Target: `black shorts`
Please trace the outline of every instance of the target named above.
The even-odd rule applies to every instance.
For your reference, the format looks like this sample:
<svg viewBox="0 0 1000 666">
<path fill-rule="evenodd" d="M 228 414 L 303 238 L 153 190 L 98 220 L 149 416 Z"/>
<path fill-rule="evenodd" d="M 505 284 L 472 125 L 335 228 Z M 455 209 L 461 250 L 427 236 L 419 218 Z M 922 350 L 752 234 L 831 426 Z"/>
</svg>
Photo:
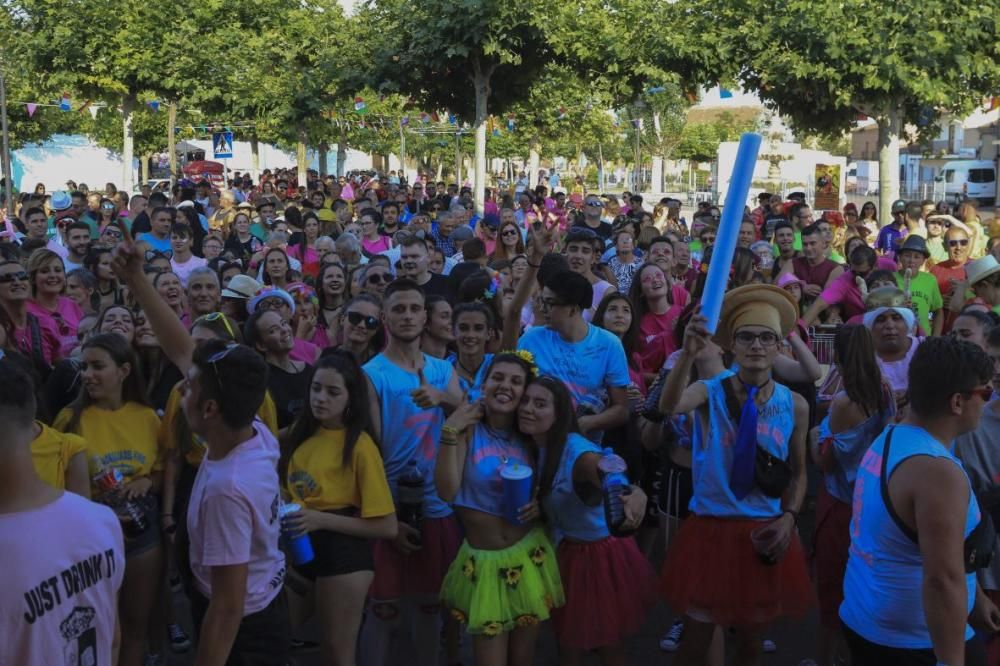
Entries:
<svg viewBox="0 0 1000 666">
<path fill-rule="evenodd" d="M 644 449 L 642 453 L 642 475 L 638 484 L 648 497 L 645 515 L 641 527 L 658 527 L 660 518 L 660 511 L 657 500 L 660 495 L 664 477 L 666 460 L 666 454 L 663 450 L 649 451 Z"/>
<path fill-rule="evenodd" d="M 155 495 L 149 494 L 147 496 L 136 501 L 143 511 L 147 527 L 142 534 L 134 538 L 125 537 L 125 554 L 126 558 L 141 554 L 154 548 L 162 542 L 160 519 L 159 502 Z"/>
<path fill-rule="evenodd" d="M 899 666 L 934 666 L 939 663 L 932 649 L 916 649 L 894 648 L 874 643 L 864 638 L 842 623 L 841 624 L 850 651 L 852 666 L 884 666 L 888 665 Z M 983 644 L 977 637 L 966 642 L 965 660 L 966 666 L 986 666 L 987 661 Z"/>
<path fill-rule="evenodd" d="M 268 606 L 260 611 L 243 617 L 241 621 L 228 658 L 226 662 L 227 666 L 279 666 L 285 664 L 289 656 L 291 633 L 291 626 L 284 591 L 280 589 Z M 200 635 L 203 621 L 210 601 L 195 589 L 191 594 L 191 610 L 196 634 Z"/>
<path fill-rule="evenodd" d="M 315 557 L 312 561 L 304 565 L 294 565 L 295 571 L 311 581 L 321 577 L 339 576 L 360 571 L 374 571 L 374 560 L 371 540 L 326 530 L 322 530 L 309 533 Z M 330 512 L 342 515 L 357 515 L 356 509 L 347 511 L 338 511 Z"/>
<path fill-rule="evenodd" d="M 689 506 L 693 493 L 693 481 L 691 469 L 677 464 L 665 456 L 665 463 L 663 476 L 660 482 L 659 492 L 654 496 L 659 510 L 665 516 L 684 520 L 690 513 Z"/>
</svg>

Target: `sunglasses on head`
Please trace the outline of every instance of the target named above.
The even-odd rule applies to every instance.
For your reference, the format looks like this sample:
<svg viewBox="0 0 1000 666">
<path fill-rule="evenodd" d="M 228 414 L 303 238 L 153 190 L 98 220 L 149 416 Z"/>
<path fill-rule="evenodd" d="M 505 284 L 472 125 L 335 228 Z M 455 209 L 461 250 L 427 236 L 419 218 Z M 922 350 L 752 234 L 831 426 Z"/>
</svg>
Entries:
<svg viewBox="0 0 1000 666">
<path fill-rule="evenodd" d="M 377 328 L 379 321 L 376 317 L 364 315 L 359 312 L 353 311 L 346 314 L 349 323 L 355 326 L 359 326 L 363 323 L 367 330 L 372 331 Z"/>
<path fill-rule="evenodd" d="M 4 284 L 16 281 L 28 281 L 30 275 L 25 271 L 19 271 L 17 272 L 8 273 L 0 275 L 0 283 Z"/>
<path fill-rule="evenodd" d="M 222 321 L 231 341 L 236 339 L 235 333 L 227 317 L 222 312 L 213 312 L 202 316 L 197 319 L 192 326 L 192 329 L 202 323 L 209 322 Z"/>
</svg>

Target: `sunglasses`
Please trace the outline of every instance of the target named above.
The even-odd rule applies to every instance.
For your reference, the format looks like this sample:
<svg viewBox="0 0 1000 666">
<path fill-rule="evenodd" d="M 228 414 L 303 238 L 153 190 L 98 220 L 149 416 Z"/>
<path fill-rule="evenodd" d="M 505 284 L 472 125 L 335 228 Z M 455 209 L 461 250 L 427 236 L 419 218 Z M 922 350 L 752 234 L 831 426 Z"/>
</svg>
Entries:
<svg viewBox="0 0 1000 666">
<path fill-rule="evenodd" d="M 991 400 L 994 392 L 992 386 L 987 386 L 982 388 L 972 389 L 963 393 L 964 395 L 973 396 L 978 396 L 983 402 L 987 402 Z"/>
<path fill-rule="evenodd" d="M 122 236 L 121 232 L 114 230 L 108 230 L 102 231 L 102 236 L 115 239 L 121 240 L 123 236 Z"/>
<path fill-rule="evenodd" d="M 10 283 L 16 281 L 29 281 L 29 274 L 25 271 L 19 271 L 0 275 L 0 284 Z"/>
<path fill-rule="evenodd" d="M 241 346 L 235 343 L 230 343 L 222 350 L 207 358 L 207 363 L 211 365 L 221 393 L 224 392 L 224 385 L 218 370 L 217 364 L 223 360 L 229 354 L 234 350 Z"/>
<path fill-rule="evenodd" d="M 388 274 L 384 274 L 376 273 L 366 278 L 366 283 L 373 284 L 389 284 L 392 280 L 392 276 Z"/>
<path fill-rule="evenodd" d="M 969 239 L 956 239 L 954 240 L 948 240 L 947 245 L 952 248 L 961 246 L 962 248 L 969 245 Z"/>
<path fill-rule="evenodd" d="M 172 250 L 161 251 L 157 250 L 147 250 L 145 253 L 145 260 L 147 263 L 157 258 L 161 258 L 172 259 L 173 254 Z"/>
<path fill-rule="evenodd" d="M 354 311 L 347 313 L 347 320 L 351 325 L 358 326 L 363 322 L 366 329 L 370 331 L 374 331 L 377 328 L 379 321 L 375 316 L 366 316 L 359 312 Z"/>
<path fill-rule="evenodd" d="M 593 207 L 598 208 L 603 207 L 602 203 L 598 201 L 589 201 L 585 204 L 589 207 Z"/>
<path fill-rule="evenodd" d="M 191 330 L 202 323 L 215 322 L 221 320 L 231 340 L 235 341 L 236 336 L 227 316 L 220 312 L 214 312 L 202 316 L 195 320 Z"/>
<path fill-rule="evenodd" d="M 510 228 L 508 228 L 503 231 L 501 235 L 505 237 L 508 236 L 513 236 L 515 237 L 519 235 L 519 233 L 516 229 Z"/>
</svg>

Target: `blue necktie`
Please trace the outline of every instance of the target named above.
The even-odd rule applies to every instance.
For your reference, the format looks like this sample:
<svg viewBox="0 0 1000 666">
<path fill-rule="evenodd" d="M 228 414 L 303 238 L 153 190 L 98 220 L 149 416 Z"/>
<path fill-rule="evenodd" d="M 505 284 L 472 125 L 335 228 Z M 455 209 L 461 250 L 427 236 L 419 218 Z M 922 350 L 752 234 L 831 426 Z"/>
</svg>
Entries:
<svg viewBox="0 0 1000 666">
<path fill-rule="evenodd" d="M 730 487 L 737 499 L 743 499 L 753 490 L 755 483 L 754 479 L 757 438 L 758 411 L 755 401 L 755 396 L 760 388 L 753 386 L 745 386 L 748 396 L 743 405 L 739 423 L 736 435 L 730 481 Z"/>
</svg>

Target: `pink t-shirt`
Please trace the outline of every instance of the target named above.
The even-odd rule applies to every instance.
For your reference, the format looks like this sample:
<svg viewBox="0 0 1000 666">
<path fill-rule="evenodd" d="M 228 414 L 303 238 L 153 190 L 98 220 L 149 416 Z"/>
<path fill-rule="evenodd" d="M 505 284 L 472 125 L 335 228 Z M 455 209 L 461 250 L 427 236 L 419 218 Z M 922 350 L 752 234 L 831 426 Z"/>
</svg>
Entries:
<svg viewBox="0 0 1000 666">
<path fill-rule="evenodd" d="M 47 363 L 52 364 L 62 357 L 60 351 L 62 344 L 59 327 L 50 314 L 40 313 L 34 313 L 29 310 L 29 314 L 35 317 L 38 323 L 38 336 L 40 343 L 40 352 Z M 34 358 L 34 351 L 35 339 L 30 321 L 24 328 L 13 328 L 12 335 L 15 348 L 29 358 Z"/>
<path fill-rule="evenodd" d="M 119 521 L 111 509 L 65 491 L 61 497 L 43 507 L 23 512 L 0 515 L 0 551 L 3 561 L 0 571 L 0 636 L 0 664 L 111 664 L 118 595 L 125 570 L 124 541 Z"/>
<path fill-rule="evenodd" d="M 84 317 L 84 312 L 76 302 L 66 296 L 59 296 L 56 312 L 51 312 L 34 300 L 28 301 L 27 310 L 38 317 L 49 319 L 56 328 L 60 342 L 60 357 L 67 357 L 78 344 L 77 333 L 79 321 Z"/>
<path fill-rule="evenodd" d="M 855 275 L 850 271 L 845 271 L 825 288 L 819 296 L 829 305 L 840 305 L 842 309 L 841 318 L 846 321 L 858 314 L 864 314 L 865 308 L 860 291 L 855 281 Z"/>
<path fill-rule="evenodd" d="M 198 590 L 211 600 L 211 567 L 248 564 L 247 590 L 244 607 L 244 616 L 261 611 L 281 592 L 285 570 L 285 558 L 279 547 L 280 523 L 278 518 L 279 486 L 277 467 L 279 456 L 278 442 L 259 418 L 254 423 L 255 436 L 239 445 L 221 460 L 213 460 L 206 456 L 199 467 L 192 491 L 187 516 L 190 544 L 191 568 Z"/>
<path fill-rule="evenodd" d="M 315 363 L 319 352 L 319 347 L 315 344 L 311 342 L 297 338 L 295 338 L 293 348 L 289 354 L 289 358 L 296 361 L 301 361 L 311 365 Z"/>
<path fill-rule="evenodd" d="M 658 315 L 648 311 L 640 321 L 640 343 L 638 352 L 642 361 L 642 367 L 650 372 L 654 372 L 659 370 L 669 355 L 677 349 L 674 327 L 677 319 L 690 299 L 688 293 L 679 285 L 675 285 L 672 289 L 672 298 L 674 302 L 665 313 Z"/>
<path fill-rule="evenodd" d="M 192 271 L 201 267 L 207 266 L 207 259 L 193 255 L 185 263 L 179 263 L 172 259 L 170 260 L 172 270 L 177 276 L 183 286 L 186 288 L 188 279 Z"/>
<path fill-rule="evenodd" d="M 372 241 L 362 237 L 362 244 L 365 250 L 370 254 L 374 255 L 385 251 L 391 249 L 391 242 L 389 237 L 387 236 L 380 235 L 376 240 Z"/>
</svg>

